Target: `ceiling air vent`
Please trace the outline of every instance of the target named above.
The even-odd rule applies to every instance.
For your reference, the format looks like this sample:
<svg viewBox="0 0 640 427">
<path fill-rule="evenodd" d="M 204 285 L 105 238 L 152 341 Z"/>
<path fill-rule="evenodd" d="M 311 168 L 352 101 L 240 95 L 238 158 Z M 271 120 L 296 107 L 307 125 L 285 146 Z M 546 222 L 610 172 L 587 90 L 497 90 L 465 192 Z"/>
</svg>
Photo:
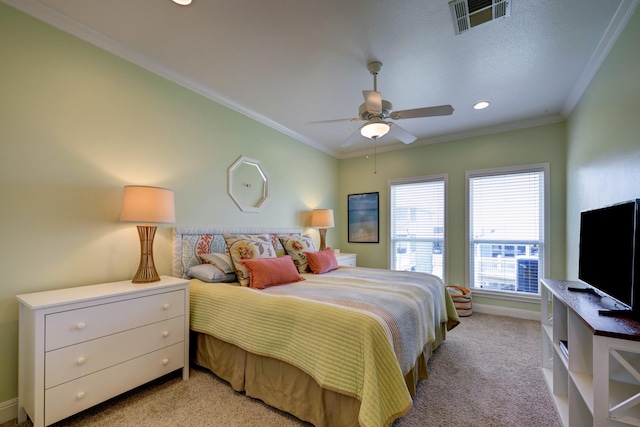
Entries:
<svg viewBox="0 0 640 427">
<path fill-rule="evenodd" d="M 467 31 L 476 26 L 496 19 L 510 16 L 510 1 L 504 0 L 452 0 L 449 3 L 454 23 L 454 29 L 456 34 L 460 34 Z"/>
</svg>

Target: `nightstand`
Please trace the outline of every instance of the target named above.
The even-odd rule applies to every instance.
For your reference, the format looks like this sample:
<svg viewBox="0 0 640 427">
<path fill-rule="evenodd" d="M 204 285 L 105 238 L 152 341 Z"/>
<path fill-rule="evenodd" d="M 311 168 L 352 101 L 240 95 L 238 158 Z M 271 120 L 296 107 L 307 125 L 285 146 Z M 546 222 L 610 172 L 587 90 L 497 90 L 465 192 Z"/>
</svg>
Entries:
<svg viewBox="0 0 640 427">
<path fill-rule="evenodd" d="M 356 258 L 357 258 L 357 254 L 353 253 L 339 253 L 335 254 L 339 266 L 352 267 L 356 267 L 357 263 Z"/>
<path fill-rule="evenodd" d="M 18 420 L 23 423 L 29 415 L 35 427 L 49 425 L 166 374 L 181 369 L 183 380 L 189 379 L 189 284 L 187 280 L 163 276 L 159 282 L 136 285 L 130 281 L 108 283 L 19 295 L 19 374 Z"/>
</svg>

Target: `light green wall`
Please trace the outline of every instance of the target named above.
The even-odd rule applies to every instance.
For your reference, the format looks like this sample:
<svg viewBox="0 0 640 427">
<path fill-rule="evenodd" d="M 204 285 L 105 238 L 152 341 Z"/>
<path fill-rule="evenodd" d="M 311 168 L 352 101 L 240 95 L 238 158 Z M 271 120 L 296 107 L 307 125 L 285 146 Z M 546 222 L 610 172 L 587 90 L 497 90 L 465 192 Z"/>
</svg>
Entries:
<svg viewBox="0 0 640 427">
<path fill-rule="evenodd" d="M 568 120 L 568 167 L 567 216 L 567 278 L 576 280 L 578 271 L 579 217 L 580 211 L 640 197 L 640 57 L 639 53 L 640 31 L 640 8 L 634 14 Z"/>
<path fill-rule="evenodd" d="M 340 243 L 342 251 L 358 253 L 358 266 L 389 268 L 388 194 L 388 179 L 444 174 L 448 174 L 448 260 L 445 274 L 447 284 L 464 284 L 466 267 L 465 254 L 465 171 L 548 162 L 550 166 L 551 202 L 550 211 L 551 220 L 550 231 L 550 276 L 564 275 L 565 162 L 565 123 L 559 123 L 521 130 L 383 153 L 377 155 L 377 173 L 374 174 L 374 157 L 359 157 L 340 161 L 340 223 L 347 224 L 347 194 L 379 191 L 380 199 L 380 244 L 347 243 L 346 231 L 342 234 Z M 499 305 L 518 309 L 539 310 L 539 304 L 518 303 L 474 297 L 476 303 Z"/>
<path fill-rule="evenodd" d="M 118 222 L 123 185 L 129 184 L 159 185 L 175 191 L 177 225 L 260 226 L 296 227 L 305 225 L 307 211 L 316 207 L 337 207 L 338 160 L 69 35 L 44 24 L 0 3 L 0 195 L 0 258 L 2 262 L 0 292 L 0 404 L 17 397 L 17 294 L 56 288 L 130 279 L 137 269 L 140 249 L 135 224 Z M 261 213 L 241 213 L 227 193 L 227 169 L 241 154 L 260 160 L 271 177 L 271 200 Z M 154 246 L 155 260 L 160 274 L 171 274 L 170 228 L 161 225 Z M 338 227 L 327 237 L 330 245 L 340 231 Z"/>
</svg>

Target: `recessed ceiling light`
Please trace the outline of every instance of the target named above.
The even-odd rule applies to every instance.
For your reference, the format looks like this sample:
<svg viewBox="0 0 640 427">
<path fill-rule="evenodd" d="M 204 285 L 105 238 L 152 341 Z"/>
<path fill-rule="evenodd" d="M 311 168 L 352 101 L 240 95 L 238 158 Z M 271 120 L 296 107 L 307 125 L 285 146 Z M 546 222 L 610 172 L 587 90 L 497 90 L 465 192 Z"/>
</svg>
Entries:
<svg viewBox="0 0 640 427">
<path fill-rule="evenodd" d="M 192 0 L 171 0 L 176 4 L 185 6 L 191 4 Z"/>
<path fill-rule="evenodd" d="M 473 108 L 477 110 L 479 110 L 487 108 L 490 104 L 490 103 L 486 101 L 482 101 L 475 104 L 474 104 Z"/>
</svg>

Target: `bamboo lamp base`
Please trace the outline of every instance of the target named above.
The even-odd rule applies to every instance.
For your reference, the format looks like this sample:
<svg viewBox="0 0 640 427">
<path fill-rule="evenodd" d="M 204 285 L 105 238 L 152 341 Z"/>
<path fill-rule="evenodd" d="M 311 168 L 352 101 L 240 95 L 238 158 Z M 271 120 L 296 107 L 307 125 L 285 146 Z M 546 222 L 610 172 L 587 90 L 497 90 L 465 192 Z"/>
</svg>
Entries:
<svg viewBox="0 0 640 427">
<path fill-rule="evenodd" d="M 320 239 L 320 246 L 319 250 L 321 251 L 325 249 L 326 247 L 326 237 L 327 229 L 325 228 L 321 228 L 319 229 Z"/>
<path fill-rule="evenodd" d="M 139 267 L 131 283 L 147 283 L 156 282 L 161 280 L 155 268 L 153 256 L 153 240 L 158 226 L 140 225 L 137 227 L 140 240 L 141 252 Z"/>
</svg>

